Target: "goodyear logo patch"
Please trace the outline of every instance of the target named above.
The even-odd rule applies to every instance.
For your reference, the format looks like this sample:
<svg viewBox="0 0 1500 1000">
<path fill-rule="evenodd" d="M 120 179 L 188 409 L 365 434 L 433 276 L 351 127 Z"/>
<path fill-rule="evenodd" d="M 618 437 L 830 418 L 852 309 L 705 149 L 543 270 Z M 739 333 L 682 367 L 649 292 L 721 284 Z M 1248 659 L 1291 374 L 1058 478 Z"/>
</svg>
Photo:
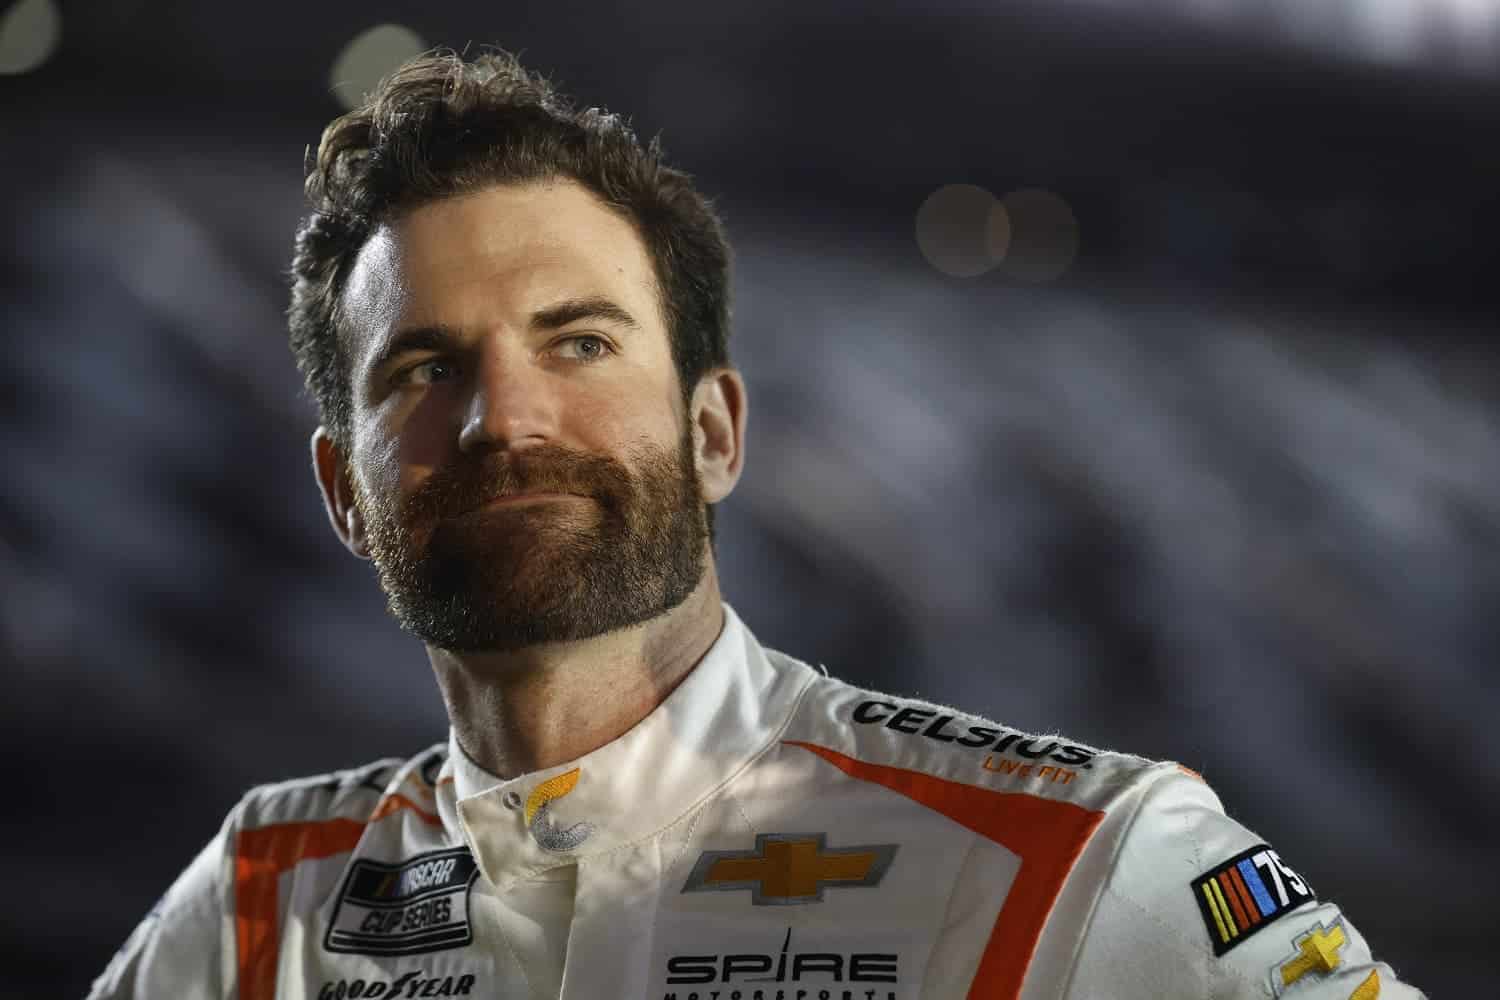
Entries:
<svg viewBox="0 0 1500 1000">
<path fill-rule="evenodd" d="M 469 892 L 479 870 L 467 847 L 422 854 L 395 865 L 360 858 L 353 862 L 340 891 L 324 942 L 328 951 L 374 955 L 404 955 L 436 951 L 466 945 L 473 940 L 468 915 Z"/>
<path fill-rule="evenodd" d="M 1251 848 L 1194 879 L 1191 888 L 1206 925 L 1216 956 L 1222 955 L 1285 914 L 1307 902 L 1316 902 L 1312 889 L 1266 845 L 1262 844 Z"/>
</svg>

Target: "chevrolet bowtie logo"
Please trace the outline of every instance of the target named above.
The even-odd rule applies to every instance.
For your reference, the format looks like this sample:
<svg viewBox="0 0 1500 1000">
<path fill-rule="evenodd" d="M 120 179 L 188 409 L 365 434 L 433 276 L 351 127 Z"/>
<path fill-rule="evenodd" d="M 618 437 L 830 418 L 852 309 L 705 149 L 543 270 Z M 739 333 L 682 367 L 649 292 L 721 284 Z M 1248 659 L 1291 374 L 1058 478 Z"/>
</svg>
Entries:
<svg viewBox="0 0 1500 1000">
<path fill-rule="evenodd" d="M 681 892 L 750 890 L 753 905 L 778 905 L 822 902 L 825 887 L 872 887 L 878 885 L 893 861 L 898 845 L 867 845 L 827 850 L 824 833 L 809 834 L 759 834 L 753 851 L 707 851 L 701 855 Z"/>
<path fill-rule="evenodd" d="M 1333 972 L 1340 966 L 1342 959 L 1339 952 L 1347 943 L 1342 920 L 1335 920 L 1331 927 L 1320 925 L 1293 941 L 1299 951 L 1278 967 L 1280 982 L 1272 984 L 1277 994 L 1309 974 L 1321 975 Z"/>
</svg>

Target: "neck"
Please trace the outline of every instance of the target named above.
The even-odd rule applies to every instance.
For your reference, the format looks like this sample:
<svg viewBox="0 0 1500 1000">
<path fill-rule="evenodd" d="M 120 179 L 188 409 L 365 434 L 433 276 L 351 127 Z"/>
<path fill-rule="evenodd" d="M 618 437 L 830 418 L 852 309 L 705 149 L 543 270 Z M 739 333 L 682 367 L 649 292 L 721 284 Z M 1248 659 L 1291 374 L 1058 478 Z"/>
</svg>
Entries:
<svg viewBox="0 0 1500 1000">
<path fill-rule="evenodd" d="M 461 749 L 488 772 L 504 779 L 557 765 L 587 754 L 624 734 L 662 703 L 703 657 L 723 629 L 724 615 L 714 564 L 710 561 L 699 585 L 685 602 L 663 615 L 637 626 L 580 641 L 542 644 L 508 653 L 458 654 L 428 646 L 428 652 Z"/>
</svg>

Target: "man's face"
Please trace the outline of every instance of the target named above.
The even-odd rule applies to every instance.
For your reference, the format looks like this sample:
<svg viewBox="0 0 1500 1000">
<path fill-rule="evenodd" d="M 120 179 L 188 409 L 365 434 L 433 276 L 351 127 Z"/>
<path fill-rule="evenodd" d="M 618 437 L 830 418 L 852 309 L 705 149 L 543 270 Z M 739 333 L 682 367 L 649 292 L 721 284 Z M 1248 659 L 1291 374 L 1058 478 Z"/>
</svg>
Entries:
<svg viewBox="0 0 1500 1000">
<path fill-rule="evenodd" d="M 508 651 L 538 643 L 588 638 L 648 621 L 683 603 L 703 576 L 707 533 L 691 423 L 679 404 L 679 388 L 645 247 L 632 226 L 576 183 L 564 182 L 497 187 L 420 207 L 377 231 L 356 260 L 344 297 L 353 366 L 354 438 L 349 464 L 354 499 L 389 608 L 401 627 L 434 646 L 457 652 Z M 499 503 L 485 502 L 532 493 L 567 495 Z"/>
</svg>

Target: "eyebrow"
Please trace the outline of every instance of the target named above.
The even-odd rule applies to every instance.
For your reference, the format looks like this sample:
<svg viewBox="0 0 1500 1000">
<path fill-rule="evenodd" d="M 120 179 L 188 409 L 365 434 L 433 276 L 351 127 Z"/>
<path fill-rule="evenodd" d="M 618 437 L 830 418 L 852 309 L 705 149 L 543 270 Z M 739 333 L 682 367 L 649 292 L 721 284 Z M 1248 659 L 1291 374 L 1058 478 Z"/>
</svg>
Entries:
<svg viewBox="0 0 1500 1000">
<path fill-rule="evenodd" d="M 604 296 L 586 296 L 566 300 L 533 312 L 528 326 L 531 331 L 556 330 L 583 319 L 603 320 L 633 332 L 640 332 L 642 327 L 628 311 Z M 366 370 L 372 376 L 401 354 L 418 350 L 450 351 L 459 349 L 463 339 L 458 329 L 447 324 L 435 324 L 404 329 L 396 333 L 369 363 Z"/>
</svg>

